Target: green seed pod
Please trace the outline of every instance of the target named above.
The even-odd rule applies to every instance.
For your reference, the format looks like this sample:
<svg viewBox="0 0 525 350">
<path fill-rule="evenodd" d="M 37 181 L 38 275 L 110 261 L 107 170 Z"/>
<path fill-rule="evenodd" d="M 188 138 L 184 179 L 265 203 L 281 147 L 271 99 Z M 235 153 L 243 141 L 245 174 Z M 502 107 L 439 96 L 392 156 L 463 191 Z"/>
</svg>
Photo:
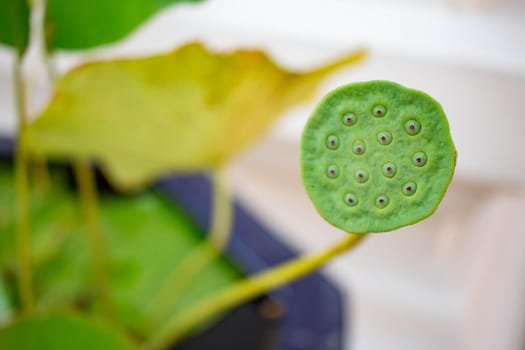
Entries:
<svg viewBox="0 0 525 350">
<path fill-rule="evenodd" d="M 447 119 L 439 103 L 423 92 L 409 89 L 388 81 L 373 81 L 347 85 L 337 89 L 326 96 L 311 116 L 303 132 L 301 150 L 301 171 L 307 193 L 322 217 L 335 226 L 352 233 L 385 232 L 420 221 L 434 212 L 444 195 L 453 175 L 456 158 L 456 152 L 450 133 Z M 337 148 L 328 146 L 326 134 L 337 139 Z"/>
</svg>

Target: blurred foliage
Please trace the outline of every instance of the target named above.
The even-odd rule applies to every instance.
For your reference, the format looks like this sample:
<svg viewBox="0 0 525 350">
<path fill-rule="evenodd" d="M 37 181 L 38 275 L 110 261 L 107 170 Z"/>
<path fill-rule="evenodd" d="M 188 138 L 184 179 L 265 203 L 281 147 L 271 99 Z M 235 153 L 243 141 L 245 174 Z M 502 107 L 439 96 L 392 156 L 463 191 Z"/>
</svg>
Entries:
<svg viewBox="0 0 525 350">
<path fill-rule="evenodd" d="M 287 108 L 310 99 L 324 77 L 341 67 L 361 60 L 363 52 L 356 52 L 338 61 L 308 72 L 290 72 L 275 64 L 264 52 L 241 50 L 230 53 L 212 53 L 196 42 L 166 54 L 142 58 L 94 62 L 74 69 L 58 79 L 51 102 L 27 129 L 27 146 L 31 154 L 39 159 L 82 160 L 97 162 L 113 185 L 121 189 L 138 189 L 168 173 L 210 170 L 228 161 L 265 132 L 276 118 Z M 0 349 L 24 350 L 35 349 L 135 349 L 117 330 L 95 321 L 109 310 L 100 304 L 86 230 L 77 199 L 68 174 L 61 170 L 52 172 L 51 193 L 34 186 L 30 198 L 30 208 L 36 314 L 18 319 L 0 331 Z M 150 190 L 123 197 L 104 192 L 100 197 L 100 217 L 110 284 L 108 298 L 113 320 L 127 333 L 139 339 L 146 336 L 164 321 L 150 317 L 151 297 L 168 284 L 174 268 L 205 244 L 202 233 L 178 207 L 154 191 Z M 47 0 L 44 31 L 48 49 L 82 50 L 114 42 L 124 37 L 157 12 L 169 5 L 202 0 L 99 0 L 87 1 Z M 13 171 L 10 165 L 0 164 L 0 321 L 10 319 L 19 306 L 14 288 L 17 276 L 15 198 Z M 210 264 L 202 270 L 165 315 L 182 315 L 204 299 L 243 277 L 240 271 L 227 259 L 211 251 Z M 19 56 L 23 56 L 28 44 L 30 11 L 27 0 L 5 0 L 0 3 L 0 42 L 16 48 Z M 65 314 L 63 310 L 77 310 L 83 317 Z"/>
<path fill-rule="evenodd" d="M 125 37 L 153 15 L 171 5 L 182 3 L 196 3 L 204 0 L 99 0 L 81 1 L 59 0 L 46 0 L 45 21 L 44 29 L 46 42 L 49 49 L 81 50 L 115 42 Z M 29 42 L 30 26 L 30 0 L 1 0 L 0 5 L 0 43 L 16 48 L 18 55 L 23 56 Z"/>
<path fill-rule="evenodd" d="M 138 349 L 134 346 L 115 330 L 101 323 L 86 320 L 77 316 L 62 314 L 57 314 L 48 316 L 31 316 L 21 319 L 4 329 L 0 330 L 0 349 L 19 350 L 56 350 L 60 349 L 89 350 L 95 349 L 100 350 L 131 350 Z"/>
<path fill-rule="evenodd" d="M 167 283 L 173 268 L 203 245 L 203 234 L 183 212 L 170 201 L 152 191 L 124 197 L 107 193 L 101 194 L 100 203 L 101 221 L 109 266 L 110 300 L 116 320 L 135 334 L 143 335 L 160 324 L 150 324 L 147 314 L 152 302 L 151 297 Z M 95 283 L 87 240 L 74 191 L 68 187 L 68 179 L 62 171 L 51 173 L 54 180 L 52 186 L 53 190 L 49 195 L 39 194 L 37 189 L 32 194 L 32 227 L 37 309 L 41 312 L 67 308 L 76 308 L 89 314 L 99 312 L 93 288 Z M 242 277 L 240 271 L 224 257 L 216 257 L 200 273 L 171 310 L 171 314 L 180 312 Z M 0 267 L 3 275 L 12 276 L 15 259 L 14 209 L 6 204 L 12 201 L 13 175 L 11 167 L 0 164 L 0 202 L 2 217 L 0 223 Z M 7 289 L 3 294 L 12 295 L 15 291 Z"/>
<path fill-rule="evenodd" d="M 166 7 L 173 4 L 188 2 L 199 2 L 203 0 L 96 0 L 82 1 L 60 0 L 47 0 L 45 24 L 46 41 L 49 49 L 64 49 L 73 50 L 86 49 L 114 42 L 124 37 L 157 12 Z"/>
<path fill-rule="evenodd" d="M 363 52 L 357 52 L 321 68 L 305 73 L 292 73 L 278 66 L 262 51 L 236 51 L 232 53 L 211 53 L 201 45 L 194 43 L 182 47 L 170 53 L 151 57 L 91 63 L 72 70 L 57 81 L 54 95 L 48 106 L 28 128 L 29 150 L 35 155 L 61 159 L 79 158 L 98 162 L 114 185 L 122 189 L 133 189 L 147 184 L 164 174 L 174 171 L 200 171 L 216 167 L 234 156 L 266 131 L 270 125 L 286 108 L 311 98 L 324 77 L 341 66 L 359 61 L 363 56 Z"/>
<path fill-rule="evenodd" d="M 11 294 L 4 278 L 0 274 L 0 324 L 4 323 L 10 320 L 14 312 L 14 306 Z"/>
<path fill-rule="evenodd" d="M 19 56 L 23 55 L 27 47 L 29 40 L 29 25 L 30 15 L 29 0 L 2 0 L 0 3 L 0 43 L 12 46 L 16 49 Z"/>
</svg>

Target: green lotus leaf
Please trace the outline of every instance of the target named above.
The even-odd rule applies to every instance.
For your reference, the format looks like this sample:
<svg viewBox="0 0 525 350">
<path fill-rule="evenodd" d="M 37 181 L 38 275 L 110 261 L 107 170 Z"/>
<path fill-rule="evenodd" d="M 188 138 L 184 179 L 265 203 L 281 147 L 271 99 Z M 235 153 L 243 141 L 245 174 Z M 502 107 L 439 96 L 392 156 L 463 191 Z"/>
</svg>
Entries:
<svg viewBox="0 0 525 350">
<path fill-rule="evenodd" d="M 190 172 L 208 170 L 229 160 L 266 131 L 271 123 L 288 107 L 311 98 L 319 84 L 325 76 L 341 66 L 358 61 L 364 56 L 363 52 L 357 52 L 327 66 L 305 73 L 289 72 L 278 66 L 262 51 L 236 51 L 232 53 L 211 53 L 200 44 L 192 43 L 167 54 L 137 59 L 128 59 L 91 63 L 72 70 L 57 82 L 54 95 L 48 106 L 28 128 L 28 148 L 31 153 L 53 159 L 84 159 L 97 162 L 114 185 L 121 189 L 133 189 L 144 185 L 169 172 Z"/>
<path fill-rule="evenodd" d="M 49 47 L 55 49 L 66 49 L 71 50 L 86 49 L 116 41 L 124 37 L 157 12 L 169 5 L 187 2 L 198 2 L 202 0 L 99 0 L 81 1 L 59 0 L 47 0 L 45 24 L 46 40 Z"/>
<path fill-rule="evenodd" d="M 0 322 L 5 322 L 11 318 L 14 313 L 14 304 L 13 297 L 3 277 L 0 277 Z"/>
<path fill-rule="evenodd" d="M 0 3 L 0 42 L 9 46 L 15 47 L 19 56 L 23 55 L 27 47 L 29 40 L 29 21 L 30 13 L 29 0 L 2 0 Z"/>
<path fill-rule="evenodd" d="M 156 297 L 171 281 L 176 268 L 194 254 L 199 255 L 209 262 L 174 302 L 165 306 L 166 314 L 176 314 L 182 312 L 239 280 L 243 275 L 239 268 L 226 256 L 217 256 L 212 249 L 204 249 L 205 235 L 190 217 L 174 202 L 152 189 L 131 195 L 121 196 L 105 192 L 98 197 L 101 231 L 105 247 L 109 283 L 108 298 L 112 314 L 111 321 L 118 321 L 122 328 L 129 330 L 136 336 L 144 336 L 161 325 L 164 319 L 150 312 Z M 32 245 L 36 309 L 43 311 L 74 308 L 94 312 L 102 310 L 93 305 L 100 305 L 96 295 L 97 288 L 89 242 L 85 230 L 85 223 L 80 214 L 76 194 L 69 186 L 66 170 L 51 167 L 52 192 L 47 195 L 39 192 L 34 187 L 31 196 Z M 16 220 L 15 209 L 12 204 L 14 200 L 14 171 L 11 164 L 0 163 L 0 271 L 7 276 L 12 276 L 12 266 L 16 266 Z M 11 320 L 16 311 L 16 285 L 14 278 L 0 279 L 0 323 Z M 57 349 L 78 349 L 75 347 L 58 347 Z M 0 349 L 12 349 L 5 346 L 0 342 Z"/>
<path fill-rule="evenodd" d="M 21 319 L 6 328 L 0 330 L 0 349 L 19 350 L 55 350 L 62 349 L 89 350 L 93 349 L 106 350 L 132 350 L 137 348 L 133 345 L 122 336 L 114 330 L 104 325 L 75 316 L 60 314 L 55 315 L 43 316 L 32 315 Z"/>
</svg>

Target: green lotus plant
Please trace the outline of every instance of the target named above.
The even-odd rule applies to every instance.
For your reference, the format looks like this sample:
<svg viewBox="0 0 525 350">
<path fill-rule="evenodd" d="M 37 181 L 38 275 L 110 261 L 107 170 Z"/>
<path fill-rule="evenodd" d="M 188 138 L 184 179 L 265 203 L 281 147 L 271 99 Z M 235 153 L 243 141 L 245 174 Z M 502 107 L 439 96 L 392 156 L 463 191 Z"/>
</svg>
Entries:
<svg viewBox="0 0 525 350">
<path fill-rule="evenodd" d="M 14 68 L 19 124 L 14 172 L 11 166 L 0 165 L 0 231 L 0 268 L 10 279 L 0 279 L 0 318 L 5 324 L 0 331 L 0 347 L 16 350 L 76 348 L 165 349 L 230 308 L 316 270 L 327 261 L 357 245 L 367 233 L 388 231 L 416 222 L 432 214 L 445 192 L 455 166 L 455 152 L 445 116 L 439 104 L 427 95 L 389 82 L 372 82 L 347 85 L 328 95 L 313 113 L 303 131 L 301 161 L 304 187 L 324 219 L 348 233 L 341 242 L 322 252 L 298 258 L 253 276 L 244 277 L 221 253 L 229 238 L 232 211 L 230 194 L 223 175 L 227 164 L 257 139 L 286 108 L 313 98 L 317 87 L 326 76 L 340 67 L 360 61 L 365 56 L 361 50 L 323 67 L 306 72 L 285 71 L 260 50 L 238 50 L 230 53 L 212 52 L 200 43 L 190 43 L 167 53 L 147 57 L 89 62 L 55 78 L 54 93 L 46 107 L 30 123 L 25 109 L 25 79 L 20 65 L 29 43 L 29 4 L 23 0 L 10 0 L 0 4 L 0 42 L 14 47 L 18 57 Z M 98 0 L 79 4 L 62 0 L 47 0 L 44 35 L 49 56 L 57 49 L 85 49 L 119 40 L 164 6 L 184 1 L 154 0 Z M 147 188 L 162 175 L 197 171 L 210 173 L 214 187 L 212 228 L 206 240 L 195 235 L 195 227 L 182 211 Z M 72 162 L 78 191 L 65 186 L 64 174 L 43 164 L 40 175 L 50 177 L 50 190 L 30 179 L 39 174 L 29 165 L 35 160 Z M 98 165 L 113 187 L 127 196 L 98 194 L 90 164 Z M 9 205 L 16 198 L 16 211 Z"/>
<path fill-rule="evenodd" d="M 252 297 L 312 271 L 339 254 L 357 245 L 368 233 L 389 231 L 422 220 L 434 211 L 444 195 L 452 176 L 455 165 L 456 153 L 449 131 L 447 119 L 440 105 L 426 94 L 386 81 L 375 81 L 347 85 L 336 90 L 323 99 L 308 121 L 303 132 L 301 147 L 301 161 L 302 175 L 306 190 L 319 212 L 326 220 L 350 235 L 322 253 L 298 259 L 258 275 L 210 298 L 191 311 L 174 316 L 151 342 L 165 344 L 165 339 L 177 339 L 203 320 L 217 314 L 241 300 L 248 300 Z"/>
</svg>

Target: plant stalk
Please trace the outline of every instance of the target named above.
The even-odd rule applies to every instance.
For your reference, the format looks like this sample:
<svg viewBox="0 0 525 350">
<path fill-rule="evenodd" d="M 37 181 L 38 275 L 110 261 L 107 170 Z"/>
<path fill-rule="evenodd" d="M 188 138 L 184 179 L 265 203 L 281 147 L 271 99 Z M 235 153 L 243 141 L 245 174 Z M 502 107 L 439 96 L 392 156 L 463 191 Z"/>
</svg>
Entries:
<svg viewBox="0 0 525 350">
<path fill-rule="evenodd" d="M 183 311 L 172 316 L 165 325 L 154 334 L 146 345 L 146 349 L 164 349 L 174 344 L 204 321 L 216 316 L 230 308 L 247 301 L 268 291 L 295 280 L 317 269 L 336 256 L 356 246 L 366 235 L 361 235 L 350 234 L 348 237 L 323 252 L 295 259 L 244 280 L 213 295 L 194 306 L 189 307 Z"/>
<path fill-rule="evenodd" d="M 97 191 L 94 176 L 88 162 L 81 160 L 76 160 L 73 165 L 78 187 L 78 192 L 80 205 L 85 225 L 85 230 L 90 248 L 94 271 L 96 287 L 95 291 L 97 299 L 101 301 L 104 311 L 109 312 L 108 299 L 108 291 L 107 260 L 105 254 L 105 247 L 99 220 L 100 217 L 98 208 L 97 197 Z"/>
<path fill-rule="evenodd" d="M 45 157 L 35 157 L 32 162 L 32 166 L 34 182 L 35 187 L 41 190 L 42 193 L 47 194 L 50 192 L 51 184 L 51 178 Z"/>
<path fill-rule="evenodd" d="M 218 253 L 222 252 L 228 243 L 231 236 L 231 232 L 233 215 L 233 205 L 229 183 L 225 168 L 216 169 L 212 174 L 213 198 L 212 226 L 207 239 L 216 249 Z"/>
<path fill-rule="evenodd" d="M 28 173 L 27 138 L 27 121 L 25 87 L 23 75 L 21 58 L 17 57 L 14 66 L 14 80 L 18 121 L 18 134 L 16 151 L 15 156 L 15 177 L 17 220 L 16 243 L 19 274 L 17 281 L 22 313 L 30 313 L 34 307 L 34 301 L 32 281 L 32 263 L 31 244 L 30 221 L 30 200 Z"/>
<path fill-rule="evenodd" d="M 221 168 L 212 172 L 213 199 L 212 214 L 212 226 L 206 240 L 178 265 L 170 275 L 167 282 L 155 298 L 148 312 L 148 320 L 150 325 L 155 325 L 161 323 L 178 304 L 179 299 L 191 286 L 201 271 L 214 259 L 223 251 L 228 242 L 231 235 L 231 231 L 233 211 L 233 205 L 225 169 Z"/>
</svg>

